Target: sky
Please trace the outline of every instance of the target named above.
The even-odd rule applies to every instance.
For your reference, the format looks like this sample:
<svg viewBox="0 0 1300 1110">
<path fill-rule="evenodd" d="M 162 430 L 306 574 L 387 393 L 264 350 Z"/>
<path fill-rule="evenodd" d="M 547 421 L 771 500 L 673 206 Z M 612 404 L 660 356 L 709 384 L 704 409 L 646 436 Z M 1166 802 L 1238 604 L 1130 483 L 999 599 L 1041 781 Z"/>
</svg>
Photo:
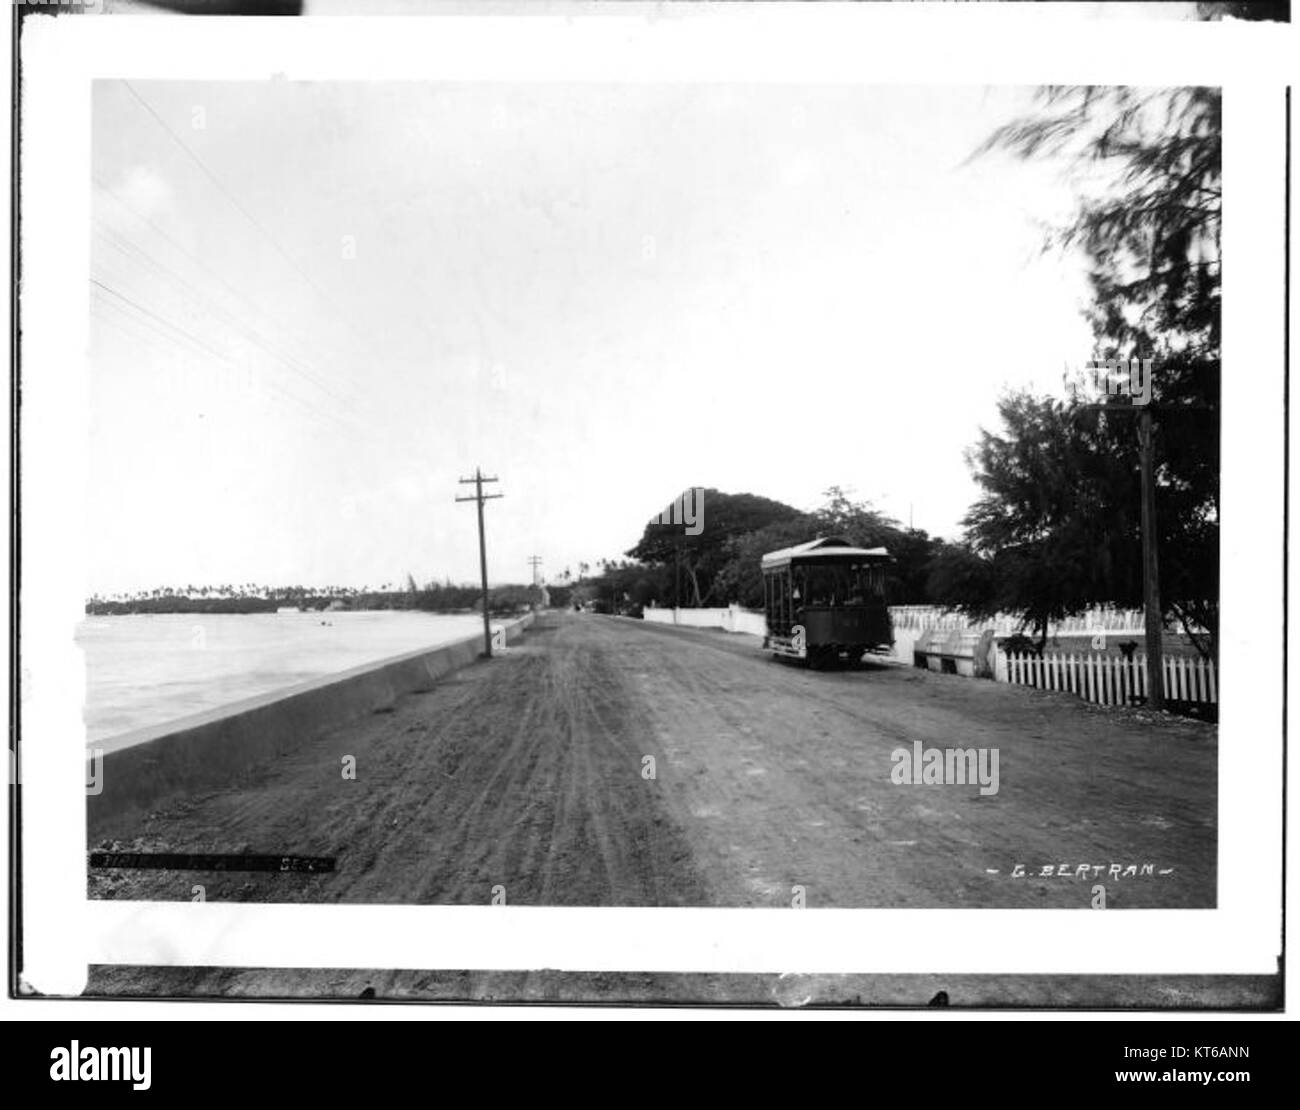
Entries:
<svg viewBox="0 0 1300 1110">
<path fill-rule="evenodd" d="M 995 127 L 1030 107 L 1030 90 L 951 87 L 190 82 L 95 83 L 90 293 L 92 400 L 90 491 L 94 593 L 220 583 L 339 585 L 478 578 L 475 508 L 454 502 L 476 465 L 499 479 L 487 509 L 490 580 L 527 582 L 534 553 L 548 581 L 633 547 L 648 519 L 690 485 L 753 493 L 812 510 L 832 484 L 929 533 L 954 538 L 977 491 L 964 457 L 1009 387 L 1060 392 L 1062 372 L 1091 358 L 1082 259 L 1042 250 L 1045 228 L 1070 218 L 1081 186 L 1059 165 L 971 154 Z"/>
</svg>

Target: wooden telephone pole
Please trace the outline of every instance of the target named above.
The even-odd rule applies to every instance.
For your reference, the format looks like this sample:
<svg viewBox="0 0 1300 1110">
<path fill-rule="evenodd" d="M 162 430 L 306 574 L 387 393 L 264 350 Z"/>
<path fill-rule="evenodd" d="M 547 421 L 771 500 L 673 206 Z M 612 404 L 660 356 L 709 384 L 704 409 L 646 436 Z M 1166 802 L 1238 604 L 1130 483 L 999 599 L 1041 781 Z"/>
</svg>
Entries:
<svg viewBox="0 0 1300 1110">
<path fill-rule="evenodd" d="M 1144 607 L 1144 632 L 1147 672 L 1147 707 L 1161 711 L 1165 706 L 1163 667 L 1163 626 L 1159 584 L 1153 422 L 1153 403 L 1149 401 L 1124 405 L 1088 404 L 1084 408 L 1102 411 L 1109 415 L 1131 413 L 1136 414 L 1140 465 L 1140 517 L 1142 552 Z M 1114 391 L 1108 379 L 1108 393 Z"/>
<path fill-rule="evenodd" d="M 476 468 L 475 477 L 459 479 L 459 484 L 475 484 L 475 494 L 470 497 L 455 497 L 456 502 L 476 501 L 477 507 L 481 577 L 483 594 L 484 654 L 487 658 L 492 656 L 492 648 L 489 609 L 489 599 L 484 526 L 484 502 L 489 499 L 502 498 L 502 494 L 483 494 L 483 484 L 492 483 L 499 481 L 496 477 L 483 477 L 480 468 Z"/>
<path fill-rule="evenodd" d="M 532 569 L 532 580 L 533 592 L 530 598 L 530 609 L 536 612 L 541 595 L 539 568 L 543 561 L 542 556 L 532 555 L 527 560 Z"/>
<path fill-rule="evenodd" d="M 1141 522 L 1143 557 L 1144 609 L 1148 688 L 1148 707 L 1158 711 L 1164 708 L 1162 624 L 1158 563 L 1152 414 L 1149 404 L 1141 407 L 1138 416 L 1138 432 L 1141 478 Z"/>
</svg>

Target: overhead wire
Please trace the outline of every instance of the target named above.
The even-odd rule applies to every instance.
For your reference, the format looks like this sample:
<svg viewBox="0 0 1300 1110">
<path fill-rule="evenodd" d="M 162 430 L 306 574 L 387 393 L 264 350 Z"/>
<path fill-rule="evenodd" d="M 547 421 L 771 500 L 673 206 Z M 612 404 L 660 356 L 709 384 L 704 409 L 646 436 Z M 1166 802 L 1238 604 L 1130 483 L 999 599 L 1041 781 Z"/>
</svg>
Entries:
<svg viewBox="0 0 1300 1110">
<path fill-rule="evenodd" d="M 250 326 L 242 323 L 174 270 L 156 259 L 146 250 L 126 240 L 110 228 L 100 227 L 100 233 L 120 251 L 190 292 L 194 300 L 208 311 L 224 319 L 232 328 L 270 356 L 285 364 L 288 369 L 342 405 L 353 406 L 356 402 L 335 392 L 295 358 L 273 347 L 267 339 Z"/>
<path fill-rule="evenodd" d="M 280 243 L 278 239 L 247 209 L 203 160 L 141 95 L 127 79 L 120 82 L 131 95 L 222 196 L 258 231 L 284 260 L 332 311 L 338 314 L 338 319 L 364 346 L 371 341 L 360 333 L 345 312 Z"/>
<path fill-rule="evenodd" d="M 103 281 L 92 277 L 89 283 L 96 289 L 113 297 L 122 304 L 129 306 L 147 319 L 143 322 L 153 321 L 198 347 L 212 357 L 239 372 L 245 369 L 234 359 L 215 350 L 196 336 L 188 329 L 152 310 Z M 282 388 L 271 391 L 296 403 L 312 414 L 323 420 L 332 421 L 350 431 L 366 435 L 364 429 L 342 417 L 322 410 L 305 399 Z M 180 346 L 175 337 L 163 333 L 164 337 L 170 339 Z"/>
</svg>

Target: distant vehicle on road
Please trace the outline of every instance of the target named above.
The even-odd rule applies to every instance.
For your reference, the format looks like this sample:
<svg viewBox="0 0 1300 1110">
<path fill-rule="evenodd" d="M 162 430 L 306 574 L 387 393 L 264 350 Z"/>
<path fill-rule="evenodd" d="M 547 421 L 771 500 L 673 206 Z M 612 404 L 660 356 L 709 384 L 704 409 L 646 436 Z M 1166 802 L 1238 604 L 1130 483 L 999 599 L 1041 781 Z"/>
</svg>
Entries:
<svg viewBox="0 0 1300 1110">
<path fill-rule="evenodd" d="M 803 660 L 815 670 L 841 662 L 858 663 L 866 653 L 892 649 L 893 631 L 886 598 L 885 571 L 892 559 L 885 548 L 859 549 L 840 537 L 825 537 L 763 555 L 761 562 L 764 579 L 767 632 L 763 647 L 776 655 Z"/>
</svg>

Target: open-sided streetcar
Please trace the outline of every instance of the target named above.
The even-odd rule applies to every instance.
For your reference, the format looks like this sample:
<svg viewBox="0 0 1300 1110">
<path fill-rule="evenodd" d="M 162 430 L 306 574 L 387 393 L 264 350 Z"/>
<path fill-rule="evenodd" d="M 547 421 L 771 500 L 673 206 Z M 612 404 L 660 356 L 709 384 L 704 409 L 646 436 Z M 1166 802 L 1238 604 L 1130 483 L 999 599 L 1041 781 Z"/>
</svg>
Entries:
<svg viewBox="0 0 1300 1110">
<path fill-rule="evenodd" d="M 763 555 L 761 564 L 764 577 L 767 632 L 763 647 L 779 655 L 805 660 L 815 668 L 843 661 L 857 663 L 866 652 L 891 650 L 894 635 L 885 595 L 885 569 L 891 558 L 885 548 L 866 549 L 854 547 L 844 538 L 826 537 Z"/>
</svg>

